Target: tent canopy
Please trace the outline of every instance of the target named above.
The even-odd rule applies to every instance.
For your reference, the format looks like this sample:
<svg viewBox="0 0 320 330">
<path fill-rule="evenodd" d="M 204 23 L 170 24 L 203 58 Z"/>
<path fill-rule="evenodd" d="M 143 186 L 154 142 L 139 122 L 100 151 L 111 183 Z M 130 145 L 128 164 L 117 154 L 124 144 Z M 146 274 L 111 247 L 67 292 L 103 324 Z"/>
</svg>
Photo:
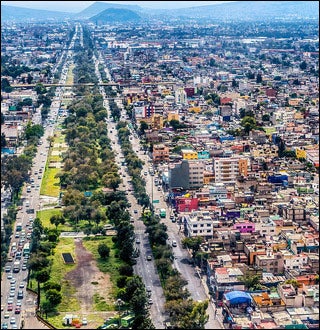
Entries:
<svg viewBox="0 0 320 330">
<path fill-rule="evenodd" d="M 224 294 L 226 300 L 227 300 L 232 304 L 250 303 L 252 300 L 251 296 L 247 293 L 242 291 L 233 291 Z"/>
</svg>

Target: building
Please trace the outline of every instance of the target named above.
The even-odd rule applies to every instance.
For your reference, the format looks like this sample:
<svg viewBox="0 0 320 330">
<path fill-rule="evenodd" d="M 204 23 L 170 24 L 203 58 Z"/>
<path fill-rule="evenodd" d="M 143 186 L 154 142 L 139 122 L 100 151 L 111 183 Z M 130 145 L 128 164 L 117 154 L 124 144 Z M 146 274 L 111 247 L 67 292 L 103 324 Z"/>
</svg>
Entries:
<svg viewBox="0 0 320 330">
<path fill-rule="evenodd" d="M 222 157 L 220 158 L 214 158 L 214 162 L 215 182 L 218 183 L 235 183 L 239 175 L 248 176 L 248 161 L 246 158 L 232 157 L 228 157 L 224 158 Z"/>
<path fill-rule="evenodd" d="M 180 164 L 175 164 L 174 167 L 169 168 L 169 189 L 179 188 L 186 189 L 184 190 L 191 189 L 195 189 L 199 188 L 203 186 L 203 179 L 204 165 L 202 161 L 182 160 Z"/>
<path fill-rule="evenodd" d="M 177 104 L 186 105 L 188 104 L 187 98 L 187 94 L 185 90 L 182 88 L 178 88 L 175 92 L 175 101 Z"/>
<path fill-rule="evenodd" d="M 192 212 L 183 216 L 182 219 L 184 226 L 184 230 L 186 237 L 203 237 L 207 239 L 212 238 L 213 234 L 213 220 L 209 212 L 207 211 L 192 211 Z"/>
<path fill-rule="evenodd" d="M 276 274 L 283 274 L 284 272 L 284 261 L 283 256 L 281 252 L 278 252 L 274 254 L 271 249 L 267 249 L 266 255 L 257 255 L 255 260 L 255 264 L 257 267 L 262 268 L 264 272 L 266 272 Z"/>
<path fill-rule="evenodd" d="M 152 155 L 153 159 L 153 163 L 155 164 L 167 162 L 169 161 L 169 148 L 163 144 L 156 144 L 154 145 L 153 146 L 153 153 Z"/>
</svg>

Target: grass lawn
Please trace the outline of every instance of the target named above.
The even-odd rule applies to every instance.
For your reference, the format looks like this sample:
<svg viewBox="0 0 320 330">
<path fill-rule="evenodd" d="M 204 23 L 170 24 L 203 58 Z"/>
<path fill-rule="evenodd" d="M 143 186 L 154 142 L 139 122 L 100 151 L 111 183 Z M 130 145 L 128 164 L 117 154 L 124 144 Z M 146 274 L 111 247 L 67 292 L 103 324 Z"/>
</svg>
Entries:
<svg viewBox="0 0 320 330">
<path fill-rule="evenodd" d="M 57 309 L 59 315 L 52 316 L 48 315 L 48 321 L 53 325 L 57 327 L 58 329 L 62 327 L 62 316 L 64 312 L 71 312 L 76 311 L 81 309 L 81 307 L 74 295 L 76 292 L 76 288 L 72 287 L 68 281 L 64 280 L 65 275 L 72 270 L 78 265 L 74 264 L 70 265 L 64 263 L 61 253 L 65 253 L 69 252 L 75 258 L 75 246 L 73 238 L 61 238 L 60 236 L 59 242 L 54 251 L 54 255 L 50 257 L 52 261 L 50 276 L 50 281 L 61 284 L 61 289 L 62 301 L 59 305 Z"/>
<path fill-rule="evenodd" d="M 60 192 L 60 188 L 59 179 L 54 177 L 56 174 L 62 170 L 58 168 L 50 168 L 46 167 L 42 181 L 40 192 L 41 195 L 51 196 L 54 197 L 58 197 Z"/>
<path fill-rule="evenodd" d="M 54 215 L 58 215 L 62 214 L 61 209 L 57 209 L 53 208 L 54 209 L 50 209 L 39 211 L 37 211 L 37 216 L 41 221 L 42 224 L 44 228 L 53 229 L 56 227 L 54 225 L 50 223 L 50 218 Z M 70 226 L 66 224 L 62 225 L 61 224 L 58 226 L 58 230 L 65 231 L 70 231 Z"/>
<path fill-rule="evenodd" d="M 73 84 L 73 70 L 75 66 L 73 63 L 71 66 L 70 64 L 70 67 L 68 71 L 66 80 L 66 84 Z"/>
</svg>

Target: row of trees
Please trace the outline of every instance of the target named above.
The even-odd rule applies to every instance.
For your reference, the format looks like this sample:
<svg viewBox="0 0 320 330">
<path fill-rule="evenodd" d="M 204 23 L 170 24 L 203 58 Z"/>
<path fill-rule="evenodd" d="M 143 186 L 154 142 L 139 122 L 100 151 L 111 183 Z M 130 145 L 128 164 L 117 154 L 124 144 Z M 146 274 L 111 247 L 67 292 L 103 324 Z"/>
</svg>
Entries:
<svg viewBox="0 0 320 330">
<path fill-rule="evenodd" d="M 130 215 L 127 209 L 129 205 L 125 193 L 117 190 L 122 180 L 118 173 L 119 169 L 115 162 L 114 154 L 110 146 L 110 140 L 107 135 L 108 131 L 107 125 L 105 120 L 108 115 L 103 105 L 103 100 L 95 86 L 90 90 L 83 86 L 78 88 L 77 94 L 81 95 L 81 99 L 72 103 L 68 108 L 70 115 L 64 122 L 63 129 L 69 148 L 63 155 L 64 168 L 58 176 L 63 193 L 62 203 L 64 206 L 62 215 L 51 219 L 56 228 L 63 223 L 68 223 L 77 229 L 81 225 L 86 233 L 95 232 L 103 232 L 103 224 L 111 223 L 116 230 L 116 235 L 112 238 L 117 257 L 122 260 L 123 264 L 119 269 L 119 277 L 116 282 L 118 287 L 116 298 L 123 300 L 129 308 L 135 312 L 135 320 L 134 324 L 136 328 L 153 328 L 146 306 L 147 298 L 141 278 L 134 276 L 132 266 L 135 261 L 133 257 L 134 250 L 133 246 L 134 238 L 133 227 L 130 223 Z M 83 49 L 75 57 L 75 77 L 79 80 L 84 73 L 95 72 L 91 60 L 92 54 Z M 98 253 L 102 259 L 107 260 L 111 248 L 103 242 L 98 245 Z M 88 39 L 84 37 L 84 45 Z M 87 79 L 93 75 L 86 75 Z M 86 191 L 92 194 L 85 195 Z"/>
<path fill-rule="evenodd" d="M 171 323 L 178 328 L 199 329 L 203 329 L 208 319 L 206 312 L 208 305 L 208 301 L 200 302 L 195 302 L 190 298 L 190 294 L 185 287 L 187 283 L 178 271 L 172 267 L 173 256 L 172 247 L 167 244 L 168 235 L 167 232 L 167 226 L 161 222 L 159 216 L 150 213 L 146 214 L 142 210 L 142 219 L 147 227 L 146 232 L 148 233 L 150 245 L 151 245 L 155 262 L 160 278 L 163 287 L 166 300 L 165 308 L 170 318 Z M 130 133 L 125 122 L 119 122 L 117 126 L 120 145 L 128 166 L 128 172 L 132 179 L 135 196 L 139 204 L 143 206 L 143 210 L 147 207 L 153 208 L 149 197 L 145 189 L 145 180 L 140 176 L 143 165 L 132 148 L 129 138 Z"/>
</svg>

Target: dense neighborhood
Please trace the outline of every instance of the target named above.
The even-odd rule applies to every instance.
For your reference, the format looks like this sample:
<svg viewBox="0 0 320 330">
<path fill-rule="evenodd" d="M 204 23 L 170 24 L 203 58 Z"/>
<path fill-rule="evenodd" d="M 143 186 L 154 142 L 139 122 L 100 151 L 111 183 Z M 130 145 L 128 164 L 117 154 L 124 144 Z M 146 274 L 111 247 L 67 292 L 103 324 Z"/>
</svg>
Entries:
<svg viewBox="0 0 320 330">
<path fill-rule="evenodd" d="M 32 186 L 30 170 L 25 159 L 34 154 L 45 130 L 56 125 L 49 112 L 53 101 L 60 99 L 59 116 L 62 127 L 49 141 L 52 148 L 54 139 L 64 132 L 66 138 L 60 142 L 58 151 L 44 169 L 54 169 L 59 191 L 54 193 L 58 201 L 56 206 L 64 210 L 51 221 L 57 231 L 66 221 L 77 227 L 82 219 L 88 220 L 90 225 L 83 230 L 88 235 L 106 235 L 105 221 L 112 218 L 117 231 L 120 259 L 130 263 L 129 247 L 120 246 L 128 234 L 114 215 L 122 209 L 112 208 L 108 197 L 93 194 L 95 203 L 89 206 L 85 201 L 97 190 L 110 193 L 118 201 L 125 197 L 116 194 L 119 187 L 131 177 L 128 191 L 133 191 L 142 209 L 140 216 L 144 219 L 153 246 L 154 259 L 158 242 L 153 227 L 166 220 L 177 226 L 183 247 L 190 253 L 190 260 L 205 284 L 209 300 L 221 314 L 222 327 L 237 329 L 319 329 L 319 23 L 310 19 L 302 22 L 276 20 L 263 22 L 217 23 L 206 26 L 163 22 L 149 26 L 130 24 L 99 25 L 92 22 L 81 23 L 80 38 L 69 48 L 80 24 L 56 22 L 1 25 L 1 114 L 2 202 L 8 202 L 9 211 L 1 214 L 2 248 L 2 271 L 7 262 L 8 252 L 2 246 L 15 231 L 6 221 L 11 205 L 17 202 L 23 185 Z M 129 167 L 127 172 L 109 175 L 114 169 L 111 147 L 115 141 L 120 144 L 124 157 L 120 163 Z M 148 173 L 144 173 L 143 164 L 128 147 L 134 137 L 139 139 L 139 152 L 148 159 Z M 187 328 L 192 323 L 179 323 L 178 312 L 171 305 L 169 321 L 178 328 Z M 152 197 L 142 190 L 146 174 L 152 177 Z M 155 189 L 163 198 L 167 212 L 162 214 L 153 195 Z M 111 125 L 115 125 L 119 138 L 109 141 L 105 134 Z M 168 278 L 161 273 L 160 278 L 168 298 Z M 107 97 L 107 104 L 91 91 L 102 90 Z M 85 206 L 76 214 L 76 198 Z M 150 225 L 154 214 L 159 221 Z M 74 78 L 61 80 L 61 76 L 70 77 L 71 72 Z M 18 168 L 9 162 L 14 158 Z M 88 47 L 89 51 L 81 52 L 82 47 Z"/>
</svg>

